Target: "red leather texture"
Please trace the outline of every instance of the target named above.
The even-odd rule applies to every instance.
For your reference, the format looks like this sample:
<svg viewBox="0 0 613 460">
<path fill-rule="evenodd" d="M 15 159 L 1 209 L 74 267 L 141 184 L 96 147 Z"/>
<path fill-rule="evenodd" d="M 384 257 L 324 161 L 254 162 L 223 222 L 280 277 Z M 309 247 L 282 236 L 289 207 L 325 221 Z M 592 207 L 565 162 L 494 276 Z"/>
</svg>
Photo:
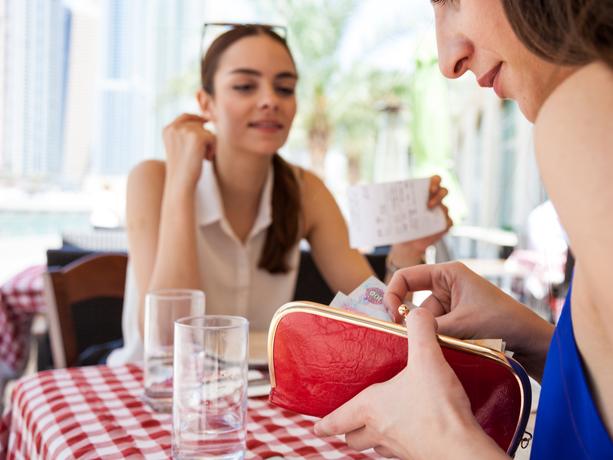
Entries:
<svg viewBox="0 0 613 460">
<path fill-rule="evenodd" d="M 270 394 L 270 401 L 278 406 L 304 414 L 323 417 L 350 399 L 371 384 L 388 380 L 407 365 L 407 339 L 396 335 L 305 312 L 292 312 L 282 317 L 276 329 L 274 337 L 272 365 L 274 369 L 275 385 Z M 469 352 L 443 347 L 444 356 L 454 370 L 469 397 L 474 415 L 483 428 L 504 450 L 508 451 L 522 417 L 521 383 L 512 370 L 503 364 L 489 358 Z"/>
</svg>

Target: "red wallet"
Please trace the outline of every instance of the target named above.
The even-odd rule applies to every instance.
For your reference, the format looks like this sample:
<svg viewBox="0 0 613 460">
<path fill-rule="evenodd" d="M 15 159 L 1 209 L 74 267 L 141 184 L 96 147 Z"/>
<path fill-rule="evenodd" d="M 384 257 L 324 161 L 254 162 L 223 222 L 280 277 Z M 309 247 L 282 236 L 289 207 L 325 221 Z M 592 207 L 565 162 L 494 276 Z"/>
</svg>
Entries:
<svg viewBox="0 0 613 460">
<path fill-rule="evenodd" d="M 303 414 L 323 417 L 372 384 L 389 380 L 407 365 L 407 350 L 406 327 L 311 302 L 289 302 L 277 311 L 271 322 L 268 339 L 268 355 L 271 384 L 270 403 Z M 529 414 L 531 402 L 531 388 L 527 374 L 519 363 L 499 352 L 457 339 L 438 335 L 444 356 L 457 375 L 470 399 L 473 413 L 485 432 L 497 442 L 508 454 L 513 455 L 522 438 Z"/>
</svg>

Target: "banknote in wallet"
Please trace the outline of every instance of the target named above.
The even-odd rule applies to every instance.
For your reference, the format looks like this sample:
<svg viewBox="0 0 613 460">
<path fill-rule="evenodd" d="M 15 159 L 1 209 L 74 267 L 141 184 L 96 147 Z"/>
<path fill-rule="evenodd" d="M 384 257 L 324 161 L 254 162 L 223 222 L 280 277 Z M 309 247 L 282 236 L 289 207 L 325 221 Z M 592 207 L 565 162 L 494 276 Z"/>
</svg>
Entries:
<svg viewBox="0 0 613 460">
<path fill-rule="evenodd" d="M 348 295 L 338 292 L 330 304 L 330 306 L 366 315 L 370 317 L 386 321 L 394 321 L 384 305 L 383 299 L 387 286 L 381 281 L 372 275 Z"/>
</svg>

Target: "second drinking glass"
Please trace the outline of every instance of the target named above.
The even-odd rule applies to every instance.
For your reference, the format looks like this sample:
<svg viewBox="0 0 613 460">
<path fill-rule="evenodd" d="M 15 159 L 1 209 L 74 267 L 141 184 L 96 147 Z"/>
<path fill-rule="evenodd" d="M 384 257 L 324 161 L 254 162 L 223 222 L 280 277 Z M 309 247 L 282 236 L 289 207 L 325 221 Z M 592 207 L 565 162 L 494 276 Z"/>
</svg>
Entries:
<svg viewBox="0 0 613 460">
<path fill-rule="evenodd" d="M 158 412 L 172 412 L 173 353 L 173 343 L 174 321 L 179 318 L 197 315 L 202 317 L 205 313 L 205 296 L 202 291 L 186 289 L 163 289 L 147 293 L 145 300 L 144 347 L 144 376 L 145 398 L 151 407 Z"/>
</svg>

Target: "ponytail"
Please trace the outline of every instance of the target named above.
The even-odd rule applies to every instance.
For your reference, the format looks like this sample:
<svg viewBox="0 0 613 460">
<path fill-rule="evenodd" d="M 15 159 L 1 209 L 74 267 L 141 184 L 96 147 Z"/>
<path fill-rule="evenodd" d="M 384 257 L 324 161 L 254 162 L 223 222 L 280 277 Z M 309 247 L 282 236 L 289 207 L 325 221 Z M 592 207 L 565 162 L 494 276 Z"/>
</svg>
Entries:
<svg viewBox="0 0 613 460">
<path fill-rule="evenodd" d="M 265 242 L 259 262 L 258 267 L 266 270 L 272 274 L 287 273 L 290 269 L 288 258 L 289 252 L 298 241 L 299 233 L 299 219 L 301 207 L 301 195 L 298 181 L 291 167 L 279 154 L 274 154 L 272 162 L 273 168 L 272 217 L 272 223 L 268 229 Z"/>
</svg>

